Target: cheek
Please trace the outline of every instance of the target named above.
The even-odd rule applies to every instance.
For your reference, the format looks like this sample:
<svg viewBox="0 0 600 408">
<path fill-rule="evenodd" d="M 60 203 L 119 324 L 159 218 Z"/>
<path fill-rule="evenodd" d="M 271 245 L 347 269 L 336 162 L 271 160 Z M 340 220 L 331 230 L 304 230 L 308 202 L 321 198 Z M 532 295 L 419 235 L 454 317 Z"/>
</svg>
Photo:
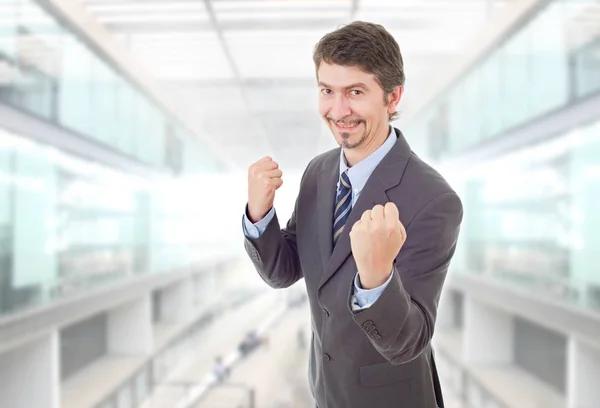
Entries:
<svg viewBox="0 0 600 408">
<path fill-rule="evenodd" d="M 327 103 L 319 102 L 319 107 L 318 107 L 320 115 L 324 117 L 327 115 L 330 109 Z"/>
<path fill-rule="evenodd" d="M 350 108 L 354 114 L 361 117 L 365 119 L 371 118 L 373 115 L 373 111 L 374 111 L 372 102 L 368 99 L 362 99 L 360 100 L 355 100 L 350 103 Z"/>
</svg>

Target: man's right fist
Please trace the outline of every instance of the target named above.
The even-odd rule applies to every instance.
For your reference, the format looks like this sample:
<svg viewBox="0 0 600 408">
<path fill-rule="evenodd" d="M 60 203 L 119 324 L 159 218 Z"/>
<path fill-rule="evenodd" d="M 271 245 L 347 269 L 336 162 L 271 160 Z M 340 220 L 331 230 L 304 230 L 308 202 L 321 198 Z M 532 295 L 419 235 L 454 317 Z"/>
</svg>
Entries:
<svg viewBox="0 0 600 408">
<path fill-rule="evenodd" d="M 250 221 L 255 223 L 263 219 L 273 206 L 275 194 L 275 191 L 283 184 L 282 173 L 277 162 L 273 161 L 272 158 L 267 156 L 254 163 L 249 167 L 248 174 L 248 216 Z"/>
</svg>

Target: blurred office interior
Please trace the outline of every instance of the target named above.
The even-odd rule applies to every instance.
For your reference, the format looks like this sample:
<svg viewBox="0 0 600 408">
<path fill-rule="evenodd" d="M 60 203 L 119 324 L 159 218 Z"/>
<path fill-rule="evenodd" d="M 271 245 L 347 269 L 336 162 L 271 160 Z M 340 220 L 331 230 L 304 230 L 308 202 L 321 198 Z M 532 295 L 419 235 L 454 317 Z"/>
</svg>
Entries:
<svg viewBox="0 0 600 408">
<path fill-rule="evenodd" d="M 242 215 L 246 199 L 247 166 L 269 154 L 282 166 L 285 182 L 275 201 L 280 220 L 289 218 L 303 170 L 312 157 L 337 145 L 317 112 L 317 89 L 311 51 L 321 36 L 350 20 L 380 22 L 395 36 L 403 53 L 407 82 L 396 126 L 402 130 L 415 152 L 440 170 L 460 195 L 466 210 L 458 247 L 442 295 L 433 342 L 448 408 L 600 408 L 600 121 L 600 0 L 0 0 L 0 405 L 4 408 L 126 408 L 141 407 L 314 408 L 306 380 L 311 325 L 302 281 L 287 290 L 271 290 L 259 278 L 243 250 Z"/>
</svg>

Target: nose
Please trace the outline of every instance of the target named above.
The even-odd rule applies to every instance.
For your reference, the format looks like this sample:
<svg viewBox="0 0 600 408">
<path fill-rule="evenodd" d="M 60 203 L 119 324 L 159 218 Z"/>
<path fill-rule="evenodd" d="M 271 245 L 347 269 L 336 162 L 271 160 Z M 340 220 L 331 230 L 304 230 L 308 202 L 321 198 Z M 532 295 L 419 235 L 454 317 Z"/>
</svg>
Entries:
<svg viewBox="0 0 600 408">
<path fill-rule="evenodd" d="M 351 111 L 350 104 L 348 100 L 345 96 L 341 95 L 337 95 L 333 100 L 332 105 L 330 112 L 330 116 L 337 120 L 342 119 L 346 117 L 351 115 Z"/>
</svg>

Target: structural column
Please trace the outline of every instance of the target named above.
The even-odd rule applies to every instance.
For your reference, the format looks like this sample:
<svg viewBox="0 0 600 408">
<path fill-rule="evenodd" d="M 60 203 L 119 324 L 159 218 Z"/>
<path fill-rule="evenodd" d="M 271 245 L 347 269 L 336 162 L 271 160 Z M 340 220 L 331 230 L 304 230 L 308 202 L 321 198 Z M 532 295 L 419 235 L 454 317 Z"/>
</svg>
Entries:
<svg viewBox="0 0 600 408">
<path fill-rule="evenodd" d="M 115 309 L 111 310 L 108 314 L 108 353 L 115 355 L 145 355 L 151 353 L 153 346 L 153 334 L 152 319 L 151 298 L 149 293 L 140 298 L 125 304 Z"/>
<path fill-rule="evenodd" d="M 0 355 L 0 392 L 1 400 L 0 405 L 15 408 L 60 408 L 60 377 L 58 339 L 58 335 L 55 331 L 32 342 L 4 354 Z"/>
<path fill-rule="evenodd" d="M 193 311 L 193 292 L 194 284 L 191 277 L 183 280 L 169 287 L 162 290 L 160 298 L 160 318 L 161 322 L 172 323 L 181 323 L 186 321 L 190 318 Z"/>
<path fill-rule="evenodd" d="M 514 331 L 514 320 L 512 315 L 492 307 L 480 301 L 467 297 L 465 298 L 463 355 L 466 362 L 476 364 L 512 363 L 513 359 Z"/>
<path fill-rule="evenodd" d="M 455 300 L 454 291 L 450 290 L 444 290 L 441 295 L 440 300 L 438 307 L 438 311 L 436 321 L 436 329 L 450 329 L 456 327 L 455 316 Z"/>
<path fill-rule="evenodd" d="M 600 399 L 600 349 L 579 340 L 572 336 L 569 338 L 568 351 L 567 378 L 567 408 L 593 408 L 598 406 Z"/>
</svg>

